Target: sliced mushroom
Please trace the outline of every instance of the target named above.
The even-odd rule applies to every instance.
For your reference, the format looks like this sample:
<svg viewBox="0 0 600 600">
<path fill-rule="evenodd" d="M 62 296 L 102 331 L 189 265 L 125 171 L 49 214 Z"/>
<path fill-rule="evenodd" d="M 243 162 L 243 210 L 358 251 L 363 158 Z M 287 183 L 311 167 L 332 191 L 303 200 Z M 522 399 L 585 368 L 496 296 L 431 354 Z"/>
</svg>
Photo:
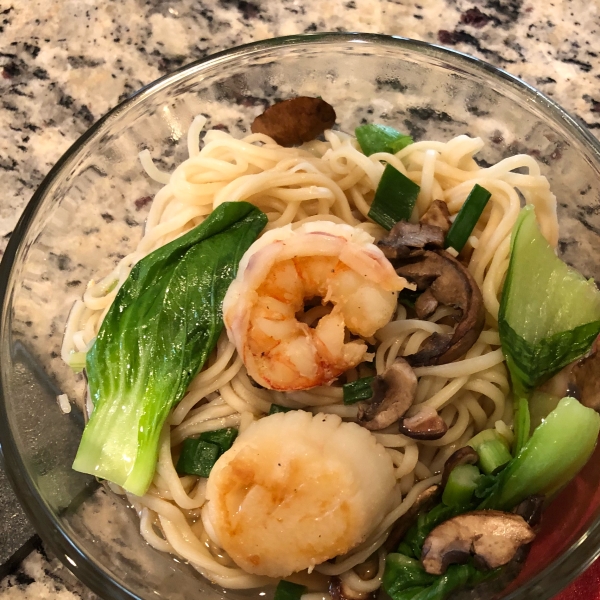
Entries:
<svg viewBox="0 0 600 600">
<path fill-rule="evenodd" d="M 508 563 L 522 545 L 530 543 L 535 537 L 535 533 L 522 517 L 516 514 L 490 510 L 465 513 L 444 522 L 430 532 L 423 544 L 421 560 L 426 572 L 436 575 L 444 574 L 450 564 L 467 562 L 473 555 L 475 566 L 484 569 L 493 569 Z"/>
<path fill-rule="evenodd" d="M 264 113 L 255 118 L 251 126 L 252 132 L 266 134 L 282 146 L 289 147 L 313 140 L 319 135 L 334 125 L 336 118 L 336 113 L 332 106 L 320 98 L 302 97 L 296 97 L 275 104 L 266 109 Z"/>
<path fill-rule="evenodd" d="M 367 402 L 361 402 L 358 407 L 358 423 L 370 430 L 379 430 L 389 426 L 403 416 L 413 403 L 417 388 L 417 379 L 412 369 L 405 359 L 399 358 L 380 375 L 375 378 L 372 384 L 373 394 L 372 399 Z"/>
<path fill-rule="evenodd" d="M 378 242 L 379 247 L 388 259 L 396 259 L 422 255 L 425 249 L 439 249 L 443 248 L 445 239 L 443 230 L 436 226 L 420 223 L 412 223 L 405 221 L 398 221 L 390 231 L 387 236 Z"/>
<path fill-rule="evenodd" d="M 578 392 L 581 403 L 585 406 L 600 412 L 600 336 L 598 336 L 594 342 L 588 355 L 578 361 L 572 368 L 570 381 L 576 386 L 576 394 Z M 575 390 L 568 390 L 572 392 Z"/>
<path fill-rule="evenodd" d="M 399 423 L 399 431 L 408 437 L 419 440 L 433 440 L 440 439 L 447 432 L 448 428 L 446 424 L 434 408 L 427 406 L 423 406 L 414 416 L 402 418 Z"/>
<path fill-rule="evenodd" d="M 479 287 L 469 272 L 461 263 L 444 251 L 433 252 L 425 250 L 421 256 L 405 259 L 401 265 L 396 268 L 397 273 L 417 285 L 417 289 L 423 291 L 429 289 L 436 300 L 441 304 L 458 309 L 457 326 L 452 334 L 433 333 L 417 353 L 405 357 L 412 367 L 449 363 L 463 356 L 476 341 L 483 328 L 485 319 L 482 295 Z"/>
<path fill-rule="evenodd" d="M 543 506 L 545 501 L 545 496 L 536 494 L 528 497 L 524 500 L 515 508 L 514 513 L 522 517 L 530 527 L 534 528 L 540 523 L 543 510 Z"/>
<path fill-rule="evenodd" d="M 431 289 L 427 289 L 419 296 L 415 303 L 415 311 L 419 319 L 426 319 L 432 315 L 438 307 L 439 303 L 435 297 Z"/>
<path fill-rule="evenodd" d="M 377 596 L 377 590 L 373 592 L 357 592 L 348 586 L 338 577 L 335 576 L 330 579 L 329 590 L 332 600 L 374 600 Z"/>
<path fill-rule="evenodd" d="M 479 460 L 479 455 L 472 447 L 466 446 L 455 451 L 446 461 L 444 465 L 441 484 L 444 488 L 451 473 L 457 466 L 464 465 L 475 465 Z"/>
<path fill-rule="evenodd" d="M 449 211 L 446 202 L 439 200 L 434 200 L 427 210 L 420 219 L 420 223 L 438 227 L 443 231 L 444 235 L 447 234 L 451 226 Z"/>
<path fill-rule="evenodd" d="M 417 498 L 410 508 L 395 522 L 385 543 L 386 550 L 393 552 L 413 524 L 420 513 L 425 512 L 431 509 L 437 500 L 441 487 L 436 484 L 425 489 Z"/>
</svg>

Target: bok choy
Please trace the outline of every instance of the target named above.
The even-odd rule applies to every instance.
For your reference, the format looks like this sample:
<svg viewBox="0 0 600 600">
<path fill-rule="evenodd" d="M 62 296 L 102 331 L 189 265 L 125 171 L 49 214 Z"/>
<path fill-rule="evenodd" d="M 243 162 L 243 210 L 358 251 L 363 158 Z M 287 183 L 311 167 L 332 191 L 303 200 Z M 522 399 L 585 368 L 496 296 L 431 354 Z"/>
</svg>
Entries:
<svg viewBox="0 0 600 600">
<path fill-rule="evenodd" d="M 600 331 L 600 293 L 593 281 L 587 280 L 579 273 L 560 260 L 539 230 L 533 205 L 522 209 L 513 230 L 510 262 L 503 291 L 499 314 L 499 328 L 503 351 L 517 392 L 527 393 L 548 379 L 562 368 L 587 351 Z"/>
<path fill-rule="evenodd" d="M 582 405 L 575 398 L 564 398 L 535 431 L 518 456 L 512 459 L 500 473 L 472 479 L 478 482 L 470 503 L 439 503 L 420 516 L 404 537 L 398 548 L 398 553 L 388 555 L 383 581 L 384 590 L 395 600 L 442 600 L 458 587 L 475 585 L 487 576 L 471 564 L 450 566 L 444 575 L 437 576 L 426 573 L 419 562 L 424 541 L 432 530 L 441 523 L 460 514 L 474 510 L 491 509 L 505 511 L 511 510 L 526 498 L 535 494 L 551 495 L 575 476 L 591 455 L 594 449 L 600 429 L 600 415 L 593 410 Z M 498 569 L 489 573 L 496 574 Z"/>
<path fill-rule="evenodd" d="M 84 431 L 73 468 L 113 482 L 138 496 L 145 493 L 154 475 L 161 429 L 170 410 L 182 398 L 188 385 L 212 351 L 222 330 L 222 300 L 235 275 L 241 257 L 265 226 L 268 218 L 259 210 L 245 201 L 221 204 L 199 225 L 179 238 L 156 250 L 135 265 L 117 295 L 87 356 L 86 367 L 94 409 Z"/>
</svg>

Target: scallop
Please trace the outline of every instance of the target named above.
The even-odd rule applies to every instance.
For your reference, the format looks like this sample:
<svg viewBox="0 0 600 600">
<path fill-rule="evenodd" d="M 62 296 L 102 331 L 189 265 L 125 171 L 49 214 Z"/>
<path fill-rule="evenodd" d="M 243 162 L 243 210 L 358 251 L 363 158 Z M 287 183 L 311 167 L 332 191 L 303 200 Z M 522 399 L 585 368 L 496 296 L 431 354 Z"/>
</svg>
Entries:
<svg viewBox="0 0 600 600">
<path fill-rule="evenodd" d="M 297 410 L 266 417 L 254 423 L 240 435 L 232 448 L 221 456 L 212 469 L 207 486 L 207 502 L 202 516 L 207 530 L 215 542 L 222 547 L 239 567 L 252 574 L 281 578 L 346 553 L 367 538 L 389 511 L 395 480 L 392 462 L 386 451 L 367 430 L 353 423 L 344 422 L 336 415 L 317 415 Z"/>
</svg>

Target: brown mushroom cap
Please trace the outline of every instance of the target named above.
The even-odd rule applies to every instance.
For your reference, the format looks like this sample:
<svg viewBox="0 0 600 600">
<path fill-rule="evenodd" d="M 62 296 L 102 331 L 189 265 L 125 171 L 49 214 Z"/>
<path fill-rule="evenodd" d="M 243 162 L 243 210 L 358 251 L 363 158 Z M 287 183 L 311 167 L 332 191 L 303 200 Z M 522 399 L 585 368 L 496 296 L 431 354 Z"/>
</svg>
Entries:
<svg viewBox="0 0 600 600">
<path fill-rule="evenodd" d="M 432 315 L 438 307 L 439 303 L 435 297 L 431 289 L 427 289 L 418 297 L 415 303 L 415 311 L 419 319 L 426 319 Z"/>
<path fill-rule="evenodd" d="M 425 489 L 417 498 L 410 508 L 395 522 L 385 543 L 386 550 L 390 551 L 394 551 L 415 521 L 417 517 L 421 512 L 425 512 L 432 508 L 438 497 L 441 486 L 436 484 Z"/>
<path fill-rule="evenodd" d="M 449 211 L 446 202 L 439 200 L 434 200 L 420 219 L 420 223 L 438 227 L 442 230 L 444 234 L 447 234 L 451 226 Z"/>
<path fill-rule="evenodd" d="M 320 98 L 305 97 L 301 96 L 289 99 L 275 104 L 266 109 L 264 113 L 255 118 L 251 126 L 251 132 L 266 134 L 282 146 L 289 147 L 313 140 L 319 135 L 334 125 L 336 118 L 336 113 L 332 106 Z"/>
<path fill-rule="evenodd" d="M 434 297 L 440 304 L 454 307 L 459 310 L 458 323 L 452 334 L 432 334 L 417 353 L 405 357 L 412 367 L 449 363 L 463 356 L 476 341 L 483 328 L 485 319 L 482 295 L 479 287 L 469 272 L 461 263 L 444 251 L 433 252 L 426 250 L 421 256 L 404 259 L 403 263 L 395 269 L 398 274 L 417 284 L 417 289 L 422 291 L 429 289 Z"/>
<path fill-rule="evenodd" d="M 465 513 L 448 520 L 432 530 L 425 540 L 422 549 L 421 561 L 427 573 L 438 575 L 444 574 L 450 564 L 466 562 L 473 555 L 476 566 L 487 569 L 493 569 L 509 563 L 521 545 L 530 543 L 535 537 L 535 533 L 522 517 L 516 514 L 490 510 Z"/>
<path fill-rule="evenodd" d="M 570 381 L 575 384 L 576 390 L 581 402 L 585 406 L 600 412 L 600 336 L 598 336 L 594 342 L 590 351 L 587 356 L 576 362 L 571 371 Z M 575 390 L 568 390 L 572 392 Z"/>
<path fill-rule="evenodd" d="M 525 499 L 512 511 L 524 519 L 530 527 L 535 528 L 540 523 L 546 496 L 537 494 L 529 496 Z"/>
<path fill-rule="evenodd" d="M 372 384 L 373 396 L 369 402 L 361 402 L 358 407 L 358 423 L 370 430 L 379 430 L 389 426 L 403 416 L 413 403 L 417 388 L 417 379 L 412 369 L 405 359 L 399 358 L 380 375 L 375 378 Z"/>
<path fill-rule="evenodd" d="M 446 461 L 444 465 L 441 483 L 442 486 L 445 487 L 451 472 L 458 466 L 467 464 L 474 465 L 479 461 L 479 455 L 472 447 L 466 446 L 455 451 Z"/>
<path fill-rule="evenodd" d="M 405 221 L 400 221 L 395 224 L 386 237 L 381 240 L 377 244 L 384 254 L 389 259 L 396 259 L 422 255 L 425 249 L 443 249 L 445 237 L 443 230 L 436 226 L 419 223 L 412 223 Z"/>
<path fill-rule="evenodd" d="M 414 416 L 402 418 L 399 423 L 399 431 L 408 437 L 419 440 L 433 440 L 440 439 L 447 432 L 448 428 L 446 424 L 434 408 L 424 406 Z"/>
</svg>

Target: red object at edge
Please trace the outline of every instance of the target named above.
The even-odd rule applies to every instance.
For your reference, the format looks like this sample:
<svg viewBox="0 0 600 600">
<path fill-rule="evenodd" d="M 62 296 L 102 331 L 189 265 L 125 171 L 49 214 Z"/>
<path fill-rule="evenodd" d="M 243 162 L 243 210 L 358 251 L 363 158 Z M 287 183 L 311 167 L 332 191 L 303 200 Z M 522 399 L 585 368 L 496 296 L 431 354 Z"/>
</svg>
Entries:
<svg viewBox="0 0 600 600">
<path fill-rule="evenodd" d="M 562 592 L 553 599 L 555 600 L 600 600 L 600 559 L 598 559 L 577 579 Z"/>
</svg>

